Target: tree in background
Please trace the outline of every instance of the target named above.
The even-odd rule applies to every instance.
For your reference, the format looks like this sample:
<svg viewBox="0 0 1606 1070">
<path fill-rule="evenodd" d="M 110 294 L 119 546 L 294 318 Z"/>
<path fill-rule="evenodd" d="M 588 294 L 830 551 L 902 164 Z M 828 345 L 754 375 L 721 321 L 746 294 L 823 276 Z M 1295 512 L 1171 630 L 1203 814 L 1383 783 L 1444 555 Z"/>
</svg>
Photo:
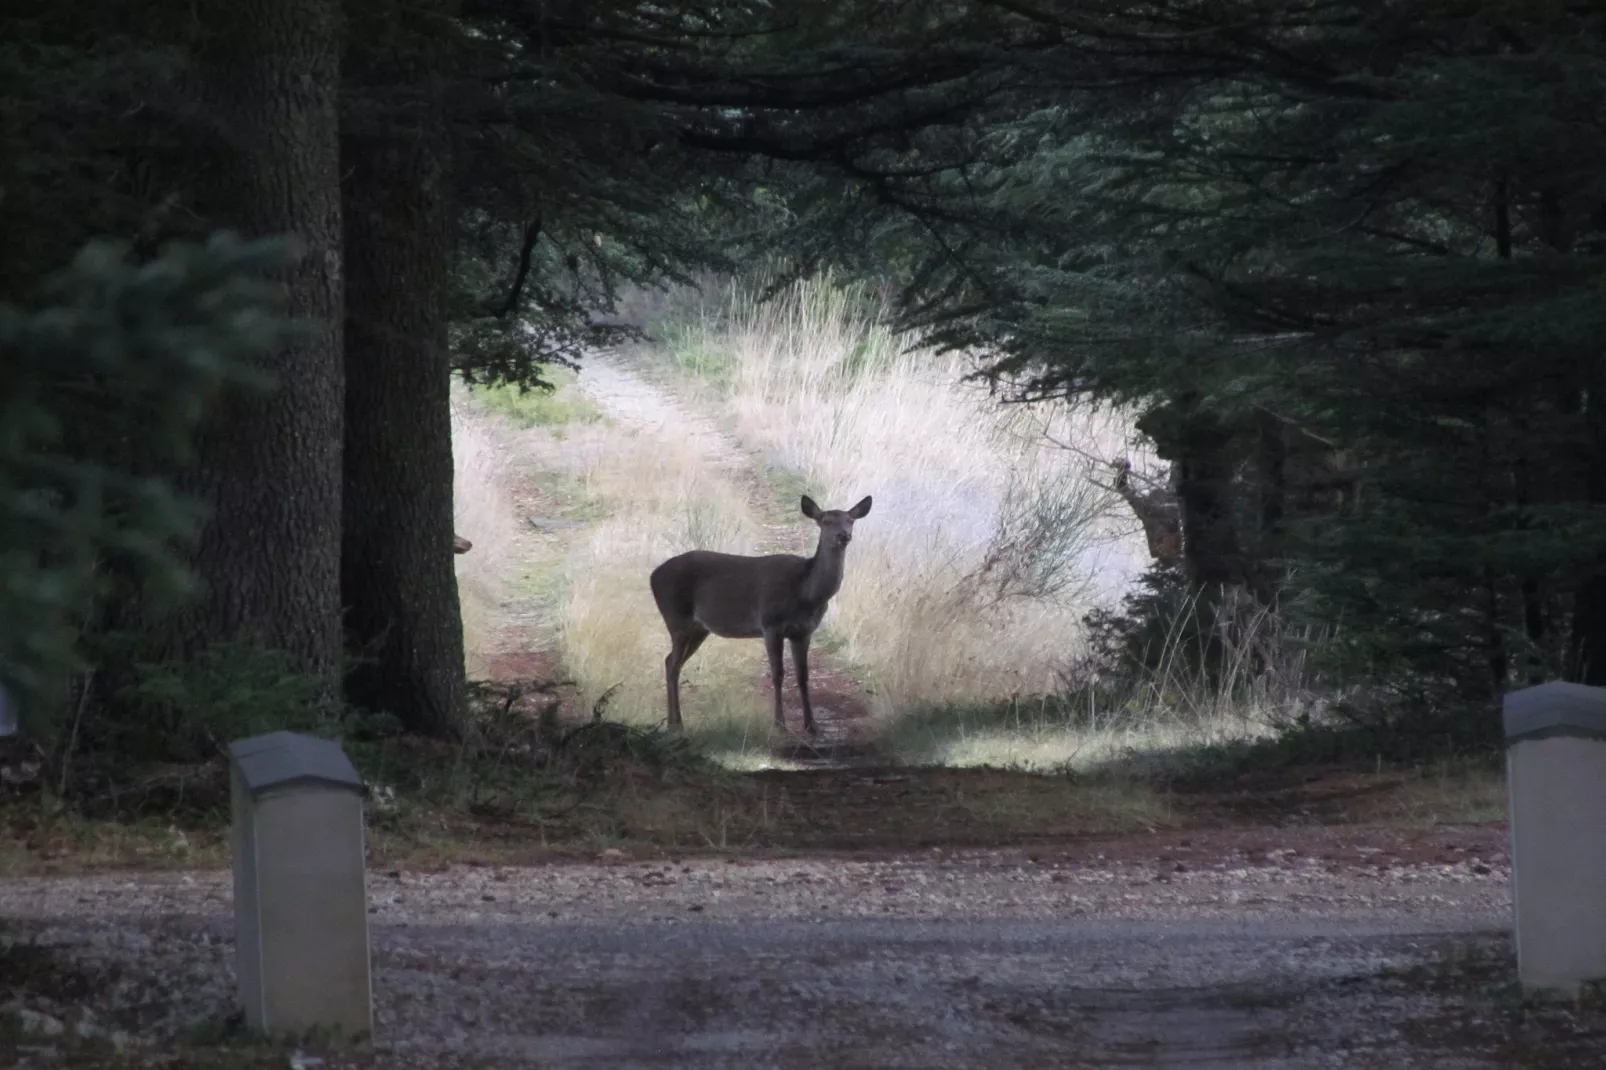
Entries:
<svg viewBox="0 0 1606 1070">
<path fill-rule="evenodd" d="M 57 416 L 48 455 L 157 495 L 176 489 L 172 502 L 196 505 L 197 538 L 186 540 L 176 521 L 163 539 L 126 509 L 107 507 L 107 540 L 137 540 L 142 552 L 66 557 L 51 543 L 24 547 L 57 576 L 79 567 L 73 645 L 79 680 L 34 681 L 33 694 L 61 696 L 62 706 L 34 718 L 87 746 L 112 737 L 139 741 L 146 756 L 163 757 L 163 720 L 139 691 L 145 668 L 159 661 L 178 665 L 226 648 L 270 649 L 315 686 L 313 697 L 326 706 L 337 694 L 341 658 L 338 583 L 341 383 L 337 329 L 342 285 L 337 177 L 338 11 L 322 3 L 106 10 L 70 2 L 18 12 L 0 59 L 5 95 L 0 211 L 8 236 L 0 298 L 35 309 L 58 299 L 39 289 L 88 240 L 107 233 L 127 237 L 94 263 L 105 306 L 96 330 L 58 339 L 62 345 L 105 345 L 106 353 L 59 354 L 35 370 L 27 405 Z M 160 257 L 169 239 L 198 239 L 220 228 L 256 235 L 290 234 L 299 253 L 271 261 L 272 273 L 301 329 L 290 334 L 257 323 L 260 337 L 244 341 L 207 327 L 208 315 L 231 316 L 227 289 L 207 290 L 203 263 Z M 175 374 L 168 391 L 154 384 L 159 369 L 187 360 L 201 367 L 231 356 L 246 366 L 199 389 Z M 158 598 L 147 578 L 150 561 L 178 562 L 195 582 L 187 599 Z M 166 429 L 175 422 L 199 436 L 195 450 L 176 452 Z M 106 364 L 125 345 L 127 367 Z M 130 311 L 141 296 L 153 302 L 147 313 Z M 216 271 L 238 270 L 219 252 Z"/>
<path fill-rule="evenodd" d="M 219 640 L 250 642 L 291 654 L 304 672 L 326 678 L 331 699 L 338 693 L 342 646 L 339 588 L 345 375 L 339 338 L 344 299 L 339 185 L 339 115 L 341 14 L 336 0 L 251 0 L 241 3 L 220 1 L 197 8 L 201 36 L 193 72 L 195 105 L 210 122 L 194 206 L 211 225 L 237 228 L 248 236 L 292 235 L 303 253 L 284 277 L 288 312 L 306 325 L 305 335 L 261 362 L 276 384 L 270 395 L 223 395 L 205 423 L 195 463 L 179 475 L 179 486 L 208 509 L 191 565 L 202 588 L 198 598 L 169 628 L 167 656 L 183 659 Z"/>
<path fill-rule="evenodd" d="M 145 598 L 172 600 L 191 584 L 181 551 L 201 521 L 194 504 L 157 476 L 112 465 L 73 433 L 74 426 L 93 421 L 103 434 L 139 443 L 144 461 L 179 463 L 193 455 L 195 430 L 210 401 L 224 388 L 262 389 L 252 366 L 290 337 L 290 324 L 277 313 L 282 297 L 265 278 L 289 259 L 281 246 L 218 238 L 205 245 L 175 245 L 142 267 L 128 264 L 125 249 L 100 243 L 84 249 L 69 268 L 45 282 L 37 310 L 0 306 L 0 477 L 0 623 L 0 668 L 30 727 L 50 741 L 65 727 L 52 722 L 72 673 L 86 669 L 82 635 L 95 626 L 99 603 L 125 583 Z"/>
<path fill-rule="evenodd" d="M 407 730 L 449 737 L 460 730 L 465 700 L 463 633 L 453 557 L 453 478 L 449 398 L 448 294 L 457 207 L 445 91 L 459 61 L 453 3 L 402 6 L 365 2 L 351 4 L 341 141 L 346 259 L 344 525 L 339 588 L 353 663 L 346 681 L 346 698 L 356 706 L 392 714 Z"/>
<path fill-rule="evenodd" d="M 1199 586 L 1242 586 L 1331 635 L 1324 651 L 1367 679 L 1356 706 L 1415 732 L 1488 736 L 1488 704 L 1519 675 L 1605 680 L 1600 442 L 1603 244 L 1606 66 L 1601 13 L 1575 4 L 1263 5 L 1247 3 L 1194 8 L 997 4 L 1059 36 L 1054 65 L 1030 63 L 1044 91 L 1039 109 L 1018 112 L 1007 135 L 1035 146 L 1025 161 L 979 176 L 983 206 L 940 249 L 928 249 L 911 319 L 949 346 L 984 346 L 1002 355 L 993 372 L 1029 399 L 1089 398 L 1138 405 L 1144 429 L 1177 467 L 1189 578 Z"/>
</svg>

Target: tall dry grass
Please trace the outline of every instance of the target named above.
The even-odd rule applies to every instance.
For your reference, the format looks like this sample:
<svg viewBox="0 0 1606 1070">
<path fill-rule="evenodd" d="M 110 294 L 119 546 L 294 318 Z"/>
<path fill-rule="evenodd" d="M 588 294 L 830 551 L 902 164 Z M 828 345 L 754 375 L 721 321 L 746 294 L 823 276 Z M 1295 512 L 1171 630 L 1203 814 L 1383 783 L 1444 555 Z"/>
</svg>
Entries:
<svg viewBox="0 0 1606 1070">
<path fill-rule="evenodd" d="M 1096 482 L 1103 474 L 1089 458 L 1123 454 L 1130 431 L 1118 414 L 1003 406 L 963 378 L 971 367 L 963 358 L 910 350 L 866 313 L 861 294 L 823 280 L 800 284 L 762 305 L 741 287 L 727 293 L 724 313 L 682 328 L 677 343 L 696 356 L 689 371 L 716 370 L 719 403 L 740 441 L 819 490 L 822 506 L 844 508 L 868 492 L 876 498 L 872 514 L 857 525 L 845 583 L 827 619 L 845 657 L 864 673 L 883 715 L 1052 691 L 1063 666 L 1081 651 L 1082 617 L 1093 603 L 1120 592 L 1144 564 L 1143 547 L 1122 504 Z"/>
<path fill-rule="evenodd" d="M 743 489 L 692 442 L 671 427 L 658 431 L 615 431 L 604 449 L 589 450 L 579 473 L 587 495 L 603 516 L 575 541 L 567 561 L 568 587 L 560 612 L 560 645 L 566 667 L 579 684 L 588 706 L 607 696 L 608 717 L 642 726 L 663 722 L 665 711 L 663 663 L 670 642 L 647 585 L 650 571 L 663 559 L 693 548 L 745 554 L 754 550 L 758 533 Z M 688 735 L 713 752 L 738 753 L 766 741 L 768 715 L 753 686 L 757 644 L 716 641 L 706 643 L 682 673 L 682 695 Z"/>
<path fill-rule="evenodd" d="M 919 718 L 906 718 L 893 725 L 888 748 L 915 763 L 954 766 L 1005 766 L 1038 770 L 1067 769 L 1097 772 L 1118 765 L 1126 772 L 1160 773 L 1216 747 L 1269 739 L 1300 721 L 1323 722 L 1328 694 L 1313 687 L 1306 656 L 1314 637 L 1295 635 L 1289 623 L 1246 597 L 1230 599 L 1214 610 L 1194 594 L 1162 619 L 1165 629 L 1147 671 L 1123 673 L 1111 680 L 1083 665 L 1068 674 L 1057 692 L 1004 703 L 948 707 Z M 1207 669 L 1195 646 L 1201 627 L 1221 636 L 1220 654 Z"/>
<path fill-rule="evenodd" d="M 456 533 L 472 541 L 472 550 L 455 558 L 464 630 L 466 669 L 471 678 L 483 678 L 498 641 L 494 631 L 498 607 L 507 597 L 510 577 L 519 570 L 523 528 L 510 492 L 511 453 L 488 423 L 473 418 L 473 402 L 461 384 L 455 384 L 451 401 L 454 474 L 454 525 Z"/>
</svg>

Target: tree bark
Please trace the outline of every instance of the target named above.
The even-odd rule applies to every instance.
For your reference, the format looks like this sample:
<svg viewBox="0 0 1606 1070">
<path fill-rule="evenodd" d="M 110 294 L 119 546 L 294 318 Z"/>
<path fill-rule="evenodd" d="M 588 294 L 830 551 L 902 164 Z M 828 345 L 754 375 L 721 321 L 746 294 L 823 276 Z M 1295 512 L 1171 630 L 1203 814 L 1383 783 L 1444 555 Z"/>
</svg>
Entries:
<svg viewBox="0 0 1606 1070">
<path fill-rule="evenodd" d="M 1281 419 L 1265 409 L 1257 409 L 1254 416 L 1259 513 L 1254 552 L 1255 574 L 1264 573 L 1266 559 L 1279 557 L 1283 552 L 1287 509 L 1288 445 L 1288 428 Z M 1264 601 L 1269 600 L 1270 591 L 1260 590 L 1256 594 Z"/>
<path fill-rule="evenodd" d="M 1586 569 L 1576 589 L 1569 654 L 1571 679 L 1592 686 L 1606 686 L 1606 551 L 1597 554 L 1593 567 Z M 1585 417 L 1589 438 L 1589 464 L 1587 478 L 1587 500 L 1595 509 L 1606 512 L 1606 358 L 1597 357 L 1587 383 Z"/>
<path fill-rule="evenodd" d="M 453 485 L 446 302 L 452 234 L 449 151 L 442 87 L 445 33 L 440 21 L 452 5 L 440 3 L 391 12 L 372 32 L 354 33 L 347 63 L 354 95 L 401 86 L 410 108 L 393 126 L 384 115 L 352 122 L 342 137 L 348 277 L 345 337 L 347 367 L 345 525 L 341 580 L 349 641 L 358 660 L 347 679 L 347 699 L 357 706 L 390 712 L 410 731 L 449 737 L 459 730 L 465 702 L 463 633 L 454 564 Z"/>
<path fill-rule="evenodd" d="M 289 312 L 306 322 L 307 335 L 266 363 L 278 384 L 272 392 L 224 397 L 200 436 L 197 464 L 180 475 L 178 484 L 210 509 L 191 564 L 204 589 L 193 605 L 161 629 L 168 654 L 189 655 L 222 638 L 289 651 L 306 671 L 328 678 L 330 698 L 337 694 L 342 653 L 339 590 L 344 373 L 339 330 L 343 316 L 338 124 L 342 18 L 336 0 L 209 0 L 198 11 L 208 35 L 197 65 L 197 97 L 213 124 L 214 148 L 200 182 L 199 206 L 211 225 L 254 235 L 293 234 L 306 253 L 285 276 Z"/>
<path fill-rule="evenodd" d="M 1235 585 L 1246 581 L 1244 561 L 1231 506 L 1232 461 L 1228 452 L 1230 437 L 1228 433 L 1213 426 L 1196 428 L 1178 460 L 1180 473 L 1178 487 L 1183 529 L 1183 556 L 1190 578 L 1197 584 Z"/>
<path fill-rule="evenodd" d="M 1182 534 L 1182 560 L 1187 579 L 1197 587 L 1214 585 L 1233 586 L 1246 581 L 1244 556 L 1233 508 L 1233 430 L 1213 414 L 1202 411 L 1192 393 L 1188 393 L 1148 412 L 1138 421 L 1138 428 L 1153 439 L 1160 457 L 1176 465 L 1176 487 Z"/>
</svg>

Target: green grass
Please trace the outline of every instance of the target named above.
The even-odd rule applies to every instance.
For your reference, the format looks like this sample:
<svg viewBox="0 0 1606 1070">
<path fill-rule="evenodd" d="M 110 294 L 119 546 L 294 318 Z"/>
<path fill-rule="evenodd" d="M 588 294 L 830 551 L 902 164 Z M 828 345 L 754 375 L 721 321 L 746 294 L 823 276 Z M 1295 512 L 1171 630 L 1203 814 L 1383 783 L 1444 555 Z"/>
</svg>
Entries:
<svg viewBox="0 0 1606 1070">
<path fill-rule="evenodd" d="M 509 384 L 502 384 L 472 387 L 471 394 L 488 411 L 506 417 L 520 427 L 551 427 L 574 423 L 592 423 L 601 419 L 601 412 L 577 390 L 577 375 L 565 369 L 553 368 L 546 373 L 555 386 L 553 390 L 527 389 Z"/>
<path fill-rule="evenodd" d="M 1164 751 L 1260 737 L 1267 730 L 1246 716 L 1218 715 L 1188 717 L 1141 714 L 1122 709 L 1104 710 L 1074 697 L 1050 695 L 985 703 L 957 704 L 925 709 L 892 718 L 887 722 L 881 745 L 904 762 L 915 765 L 1006 768 L 1030 772 L 1088 771 L 1106 767 L 1135 752 Z"/>
<path fill-rule="evenodd" d="M 765 518 L 777 522 L 797 523 L 800 536 L 808 536 L 806 521 L 800 515 L 800 497 L 806 495 L 819 500 L 827 497 L 827 489 L 823 483 L 809 475 L 772 462 L 758 461 L 755 466 L 758 477 L 768 492 L 768 500 L 773 503 L 772 515 Z"/>
<path fill-rule="evenodd" d="M 703 328 L 678 325 L 661 330 L 662 347 L 653 347 L 650 352 L 676 376 L 722 391 L 730 387 L 739 367 L 740 356 L 736 349 Z"/>
</svg>

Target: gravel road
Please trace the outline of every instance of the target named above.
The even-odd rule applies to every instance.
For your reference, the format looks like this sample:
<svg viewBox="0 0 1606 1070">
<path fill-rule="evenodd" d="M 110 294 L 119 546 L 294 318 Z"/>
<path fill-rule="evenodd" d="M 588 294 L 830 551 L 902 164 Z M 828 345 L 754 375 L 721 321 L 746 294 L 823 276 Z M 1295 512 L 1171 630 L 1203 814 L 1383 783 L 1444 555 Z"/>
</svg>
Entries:
<svg viewBox="0 0 1606 1070">
<path fill-rule="evenodd" d="M 1510 1067 L 1511 1035 L 1456 978 L 1470 969 L 1509 975 L 1509 875 L 1502 859 L 1406 863 L 1382 869 L 1277 851 L 1259 863 L 1037 860 L 1009 852 L 966 852 L 876 859 L 603 860 L 524 867 L 456 867 L 441 873 L 374 872 L 371 879 L 378 1043 L 348 1065 L 607 1067 L 1237 1067 Z M 112 983 L 92 1010 L 149 1043 L 232 1010 L 230 886 L 223 872 L 17 880 L 0 883 L 0 914 Z M 70 1020 L 73 1008 L 42 1008 Z"/>
</svg>

